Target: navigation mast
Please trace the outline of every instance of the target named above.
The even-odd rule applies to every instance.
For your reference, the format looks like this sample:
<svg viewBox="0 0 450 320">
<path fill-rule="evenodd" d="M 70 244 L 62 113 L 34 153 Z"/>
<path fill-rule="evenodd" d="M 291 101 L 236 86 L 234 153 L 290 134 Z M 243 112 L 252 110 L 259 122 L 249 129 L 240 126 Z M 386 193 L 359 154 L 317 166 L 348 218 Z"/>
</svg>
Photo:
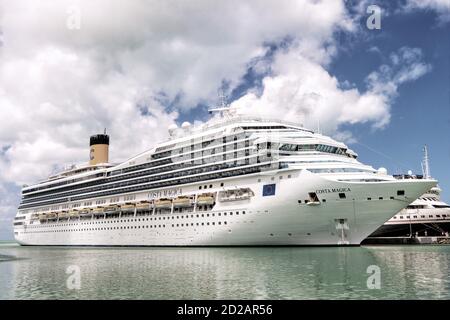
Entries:
<svg viewBox="0 0 450 320">
<path fill-rule="evenodd" d="M 427 179 L 431 178 L 429 163 L 429 158 L 427 145 L 425 145 L 423 149 L 424 153 L 424 157 L 422 163 L 422 170 L 424 178 Z"/>
<path fill-rule="evenodd" d="M 220 105 L 216 107 L 208 109 L 208 112 L 211 114 L 215 113 L 219 113 L 221 117 L 228 118 L 230 118 L 234 116 L 236 110 L 232 108 L 231 107 L 227 102 L 227 97 L 224 92 L 223 90 L 219 90 L 218 95 L 220 99 Z"/>
</svg>

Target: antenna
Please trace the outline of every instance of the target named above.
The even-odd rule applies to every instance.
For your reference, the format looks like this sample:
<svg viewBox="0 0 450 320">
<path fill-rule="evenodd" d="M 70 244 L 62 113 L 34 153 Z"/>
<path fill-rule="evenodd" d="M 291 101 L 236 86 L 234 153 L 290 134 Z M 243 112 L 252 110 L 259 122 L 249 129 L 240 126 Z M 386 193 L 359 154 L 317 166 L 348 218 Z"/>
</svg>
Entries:
<svg viewBox="0 0 450 320">
<path fill-rule="evenodd" d="M 104 128 L 104 129 L 104 133 L 106 136 L 107 132 L 106 128 Z"/>
<path fill-rule="evenodd" d="M 229 105 L 227 103 L 227 95 L 226 97 L 225 93 L 223 89 L 220 89 L 218 93 L 218 95 L 220 99 L 221 107 L 224 108 L 229 107 Z"/>
<path fill-rule="evenodd" d="M 422 171 L 425 179 L 427 179 L 431 178 L 429 164 L 429 162 L 428 149 L 426 144 L 423 149 L 424 155 L 424 157 L 422 163 Z"/>
<path fill-rule="evenodd" d="M 220 99 L 220 104 L 218 107 L 212 108 L 208 110 L 210 114 L 214 113 L 215 112 L 219 112 L 221 116 L 222 117 L 229 118 L 233 116 L 235 110 L 233 110 L 227 102 L 227 97 L 225 94 L 223 89 L 218 90 L 218 95 Z"/>
</svg>

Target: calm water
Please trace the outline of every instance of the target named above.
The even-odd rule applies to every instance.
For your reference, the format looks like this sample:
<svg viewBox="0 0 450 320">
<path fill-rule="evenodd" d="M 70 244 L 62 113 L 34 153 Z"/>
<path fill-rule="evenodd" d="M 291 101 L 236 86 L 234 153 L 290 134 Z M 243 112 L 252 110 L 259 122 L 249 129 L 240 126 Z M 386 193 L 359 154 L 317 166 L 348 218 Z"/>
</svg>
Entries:
<svg viewBox="0 0 450 320">
<path fill-rule="evenodd" d="M 19 247 L 13 243 L 0 243 L 0 299 L 349 299 L 450 299 L 450 246 L 382 246 L 339 248 L 304 248 L 300 247 L 252 248 L 77 248 Z M 367 280 L 370 275 L 365 272 L 370 264 L 380 267 L 380 289 L 367 289 Z M 80 289 L 68 289 L 67 284 L 69 276 L 66 272 L 71 265 L 80 270 Z"/>
</svg>

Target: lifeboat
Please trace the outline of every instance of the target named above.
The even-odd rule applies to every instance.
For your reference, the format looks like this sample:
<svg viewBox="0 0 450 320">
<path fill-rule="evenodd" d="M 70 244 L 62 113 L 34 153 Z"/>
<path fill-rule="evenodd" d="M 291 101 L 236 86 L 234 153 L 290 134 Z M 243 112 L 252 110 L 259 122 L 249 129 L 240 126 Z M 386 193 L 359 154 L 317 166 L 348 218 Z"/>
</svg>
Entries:
<svg viewBox="0 0 450 320">
<path fill-rule="evenodd" d="M 39 214 L 39 220 L 44 221 L 42 220 L 47 220 L 47 215 L 45 214 Z"/>
<path fill-rule="evenodd" d="M 215 198 L 213 194 L 207 193 L 209 194 L 200 194 L 197 199 L 197 204 L 200 205 L 210 205 L 214 204 L 215 200 Z"/>
<path fill-rule="evenodd" d="M 135 208 L 135 205 L 131 204 L 124 204 L 126 205 L 122 205 L 120 208 L 122 212 L 134 212 Z"/>
<path fill-rule="evenodd" d="M 92 214 L 91 210 L 87 209 L 80 211 L 80 214 L 78 214 L 82 217 L 88 217 L 92 216 Z"/>
<path fill-rule="evenodd" d="M 144 202 L 137 203 L 136 205 L 136 209 L 139 210 L 149 210 L 150 206 L 150 203 L 148 201 L 144 201 Z"/>
<path fill-rule="evenodd" d="M 219 197 L 220 201 L 226 202 L 229 201 L 236 201 L 247 200 L 254 196 L 254 194 L 252 190 L 248 188 L 240 188 L 238 189 L 234 189 L 230 190 L 222 191 L 219 193 Z"/>
<path fill-rule="evenodd" d="M 75 210 L 69 212 L 69 217 L 72 218 L 77 218 L 79 217 L 79 213 Z"/>
<path fill-rule="evenodd" d="M 58 218 L 61 219 L 65 219 L 69 217 L 69 214 L 66 212 L 61 212 L 58 214 Z"/>
<path fill-rule="evenodd" d="M 31 220 L 38 220 L 39 218 L 39 214 L 33 214 L 32 213 Z"/>
<path fill-rule="evenodd" d="M 116 205 L 112 205 L 114 206 L 110 206 L 104 209 L 105 214 L 114 214 L 119 212 L 119 207 Z"/>
<path fill-rule="evenodd" d="M 185 196 L 179 196 L 173 200 L 174 207 L 188 207 L 192 206 L 192 202 L 190 198 L 191 197 Z"/>
<path fill-rule="evenodd" d="M 50 220 L 56 219 L 57 218 L 57 214 L 54 212 L 50 212 L 52 213 L 47 214 L 47 218 Z"/>
<path fill-rule="evenodd" d="M 159 209 L 171 209 L 172 203 L 172 201 L 171 200 L 166 198 L 161 198 L 163 199 L 159 199 L 155 200 L 155 207 Z"/>
<path fill-rule="evenodd" d="M 96 208 L 94 208 L 93 211 L 93 215 L 97 216 L 102 215 L 104 215 L 104 208 L 100 207 Z"/>
</svg>

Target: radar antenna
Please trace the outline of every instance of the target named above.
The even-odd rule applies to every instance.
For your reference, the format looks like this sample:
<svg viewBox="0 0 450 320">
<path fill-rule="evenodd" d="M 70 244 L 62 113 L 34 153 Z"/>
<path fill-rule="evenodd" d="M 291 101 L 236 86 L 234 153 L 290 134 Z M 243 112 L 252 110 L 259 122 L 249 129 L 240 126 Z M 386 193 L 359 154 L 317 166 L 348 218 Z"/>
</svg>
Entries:
<svg viewBox="0 0 450 320">
<path fill-rule="evenodd" d="M 227 102 L 227 97 L 225 94 L 223 89 L 222 89 L 218 91 L 218 96 L 220 99 L 220 105 L 216 107 L 208 109 L 208 112 L 211 114 L 215 113 L 219 113 L 221 117 L 230 118 L 235 115 L 235 110 L 231 108 L 231 107 Z"/>
<path fill-rule="evenodd" d="M 422 170 L 424 178 L 427 179 L 431 178 L 430 170 L 429 165 L 429 158 L 427 145 L 425 145 L 423 149 L 424 155 L 424 157 L 422 163 Z"/>
</svg>

